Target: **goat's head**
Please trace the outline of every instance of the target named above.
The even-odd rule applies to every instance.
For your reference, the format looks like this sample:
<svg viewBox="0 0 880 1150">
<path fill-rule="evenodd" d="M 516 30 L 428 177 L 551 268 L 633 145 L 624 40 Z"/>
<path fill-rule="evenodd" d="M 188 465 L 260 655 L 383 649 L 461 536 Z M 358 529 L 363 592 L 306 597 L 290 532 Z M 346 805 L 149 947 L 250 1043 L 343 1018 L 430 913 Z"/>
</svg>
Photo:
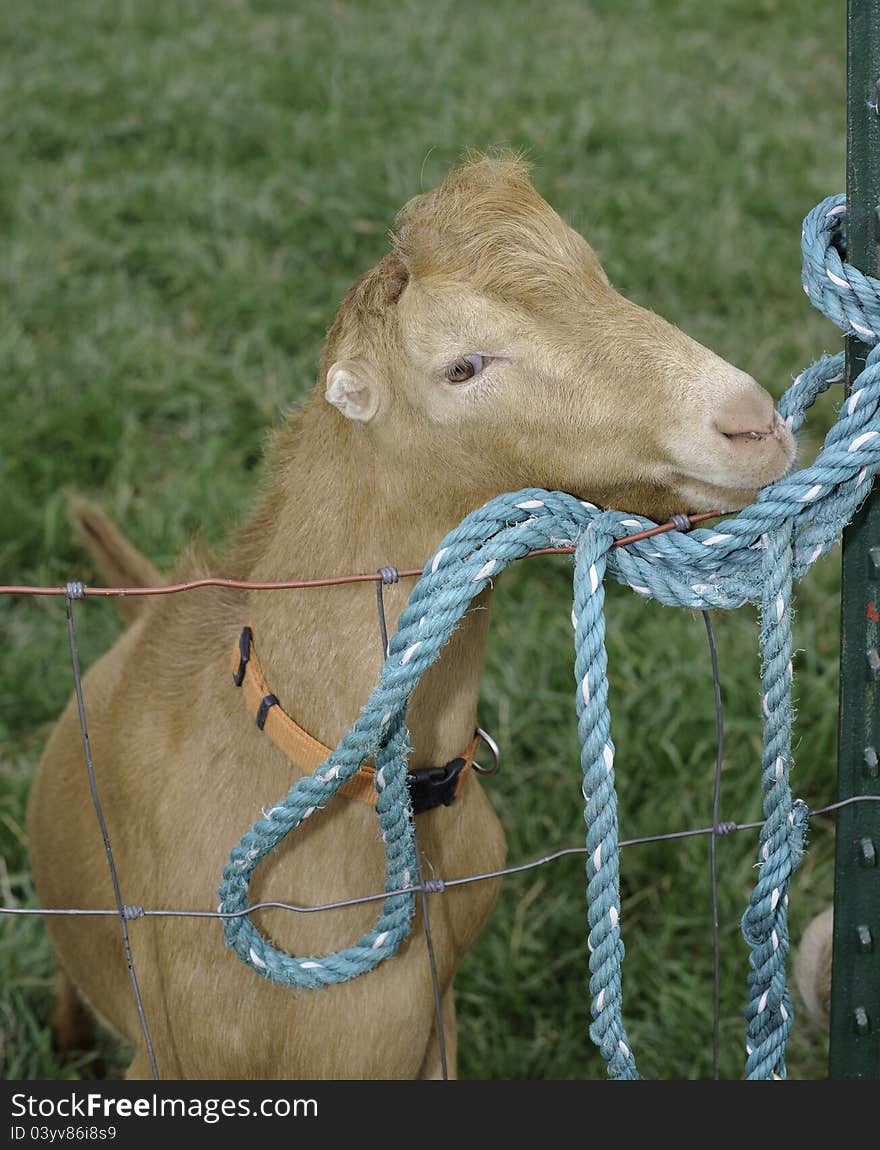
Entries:
<svg viewBox="0 0 880 1150">
<path fill-rule="evenodd" d="M 326 397 L 374 443 L 388 467 L 407 467 L 467 509 L 500 492 L 530 485 L 562 489 L 599 504 L 663 518 L 675 511 L 730 509 L 749 501 L 758 488 L 781 475 L 794 459 L 794 441 L 775 411 L 771 397 L 755 381 L 653 313 L 631 303 L 612 288 L 591 246 L 559 217 L 533 188 L 523 162 L 509 158 L 475 160 L 452 172 L 438 189 L 413 199 L 399 215 L 392 252 L 351 288 L 328 338 L 321 370 Z"/>
</svg>

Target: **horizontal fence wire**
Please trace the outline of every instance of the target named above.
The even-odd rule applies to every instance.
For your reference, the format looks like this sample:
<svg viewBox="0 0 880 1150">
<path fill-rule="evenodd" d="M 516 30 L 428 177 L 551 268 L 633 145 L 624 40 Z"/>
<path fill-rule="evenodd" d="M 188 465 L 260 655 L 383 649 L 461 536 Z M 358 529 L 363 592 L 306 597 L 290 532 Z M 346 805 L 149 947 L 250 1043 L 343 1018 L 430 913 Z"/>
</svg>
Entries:
<svg viewBox="0 0 880 1150">
<path fill-rule="evenodd" d="M 167 909 L 147 908 L 136 905 L 123 905 L 122 912 L 128 920 L 144 917 L 173 917 L 219 919 L 240 918 L 264 909 L 277 909 L 307 914 L 350 907 L 412 893 L 441 894 L 450 889 L 487 880 L 499 879 L 536 869 L 563 858 L 589 853 L 584 845 L 560 848 L 532 860 L 492 871 L 449 879 L 437 877 L 396 889 L 316 905 L 304 905 L 271 900 L 254 903 L 242 910 L 231 912 L 185 909 Z M 725 837 L 740 831 L 759 829 L 764 821 L 743 822 L 720 822 L 717 827 L 707 826 L 619 840 L 620 848 L 713 835 Z M 25 916 L 34 915 L 119 916 L 120 910 L 112 908 L 66 908 L 0 907 L 0 914 Z M 844 807 L 865 802 L 880 802 L 880 796 L 860 795 L 809 810 L 808 818 L 834 812 Z"/>
<path fill-rule="evenodd" d="M 76 598 L 156 596 L 180 593 L 205 587 L 267 591 L 316 588 L 366 582 L 380 582 L 384 579 L 380 571 L 306 580 L 257 582 L 222 578 L 207 578 L 152 587 L 93 587 L 82 584 L 76 584 L 80 591 Z M 698 514 L 676 516 L 675 519 L 615 541 L 612 546 L 621 547 L 673 530 L 690 530 L 691 526 L 719 517 L 729 512 L 712 511 Z M 43 596 L 67 596 L 71 585 L 60 586 L 0 585 L 0 594 Z M 530 551 L 523 559 L 552 554 L 574 555 L 574 547 L 552 547 Z M 398 578 L 410 578 L 420 576 L 424 568 L 397 570 Z"/>
<path fill-rule="evenodd" d="M 0 916 L 70 916 L 119 918 L 127 967 L 153 1079 L 160 1077 L 131 951 L 128 923 L 141 918 L 230 919 L 244 917 L 261 910 L 276 909 L 304 914 L 343 909 L 413 893 L 419 894 L 433 986 L 442 1076 L 448 1078 L 445 1038 L 427 896 L 484 881 L 497 880 L 543 867 L 562 858 L 588 854 L 587 846 L 562 847 L 534 859 L 491 871 L 446 879 L 435 874 L 425 879 L 421 864 L 417 883 L 395 889 L 309 906 L 274 900 L 261 901 L 235 912 L 173 908 L 153 908 L 124 903 L 94 775 L 83 694 L 73 608 L 74 601 L 93 598 L 170 595 L 210 587 L 265 591 L 305 589 L 371 582 L 376 584 L 379 625 L 383 651 L 387 652 L 388 641 L 382 592 L 386 583 L 421 576 L 423 568 L 400 570 L 389 566 L 374 572 L 315 579 L 260 582 L 219 578 L 207 578 L 154 587 L 108 588 L 87 586 L 80 582 L 69 582 L 63 587 L 0 585 L 0 594 L 65 597 L 68 635 L 83 749 L 91 794 L 102 836 L 116 902 L 115 908 L 0 907 Z M 719 822 L 720 780 L 724 734 L 717 656 L 709 613 L 703 612 L 709 643 L 715 692 L 717 747 L 711 825 L 620 840 L 620 848 L 710 835 L 710 873 L 713 921 L 713 1077 L 719 1077 L 720 989 L 720 945 L 717 890 L 716 838 L 761 827 L 763 822 Z M 677 515 L 664 523 L 615 541 L 613 547 L 625 546 L 672 530 L 688 531 L 698 523 L 721 517 L 722 512 Z M 880 801 L 880 796 L 857 796 L 810 810 L 808 817 L 829 813 L 858 802 Z M 528 553 L 524 558 L 553 554 L 573 555 L 573 546 L 541 548 Z"/>
</svg>

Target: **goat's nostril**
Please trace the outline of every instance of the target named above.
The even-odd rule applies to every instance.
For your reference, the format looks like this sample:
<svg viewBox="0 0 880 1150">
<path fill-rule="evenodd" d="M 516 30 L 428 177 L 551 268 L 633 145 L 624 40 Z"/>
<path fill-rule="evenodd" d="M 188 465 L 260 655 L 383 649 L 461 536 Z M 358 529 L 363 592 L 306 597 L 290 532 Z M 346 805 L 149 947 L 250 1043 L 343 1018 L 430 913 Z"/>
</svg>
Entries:
<svg viewBox="0 0 880 1150">
<path fill-rule="evenodd" d="M 716 430 L 732 441 L 751 441 L 763 439 L 773 435 L 776 428 L 776 415 L 773 401 L 769 394 L 756 385 L 725 404 L 715 413 L 714 423 Z"/>
</svg>

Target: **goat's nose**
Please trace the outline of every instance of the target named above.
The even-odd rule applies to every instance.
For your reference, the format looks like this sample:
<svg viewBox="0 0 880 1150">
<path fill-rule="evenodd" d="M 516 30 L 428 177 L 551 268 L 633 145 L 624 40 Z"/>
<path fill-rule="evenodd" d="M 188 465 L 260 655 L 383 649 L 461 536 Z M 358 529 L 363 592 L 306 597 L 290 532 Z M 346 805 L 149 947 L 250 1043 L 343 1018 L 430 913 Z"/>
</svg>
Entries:
<svg viewBox="0 0 880 1150">
<path fill-rule="evenodd" d="M 742 437 L 746 439 L 762 438 L 772 434 L 776 425 L 774 402 L 769 394 L 757 385 L 750 388 L 727 400 L 715 414 L 714 423 L 717 431 L 729 438 Z"/>
</svg>

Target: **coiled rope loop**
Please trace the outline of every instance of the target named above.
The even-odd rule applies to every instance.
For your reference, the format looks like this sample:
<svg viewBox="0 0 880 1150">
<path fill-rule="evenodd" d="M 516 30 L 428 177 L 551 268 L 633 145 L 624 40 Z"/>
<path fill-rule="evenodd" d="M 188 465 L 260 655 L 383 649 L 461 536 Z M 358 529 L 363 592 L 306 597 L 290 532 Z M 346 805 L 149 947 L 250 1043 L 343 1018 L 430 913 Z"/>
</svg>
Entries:
<svg viewBox="0 0 880 1150">
<path fill-rule="evenodd" d="M 329 801 L 370 755 L 376 756 L 377 815 L 386 853 L 386 891 L 410 887 L 418 873 L 406 776 L 409 744 L 405 719 L 409 698 L 425 670 L 433 663 L 471 602 L 509 563 L 538 548 L 575 544 L 574 609 L 578 720 L 585 803 L 592 1025 L 590 1031 L 614 1078 L 637 1078 L 636 1066 L 622 1021 L 620 903 L 618 884 L 618 831 L 604 642 L 603 583 L 606 572 L 641 595 L 670 605 L 699 609 L 733 608 L 750 601 L 761 606 L 764 735 L 762 770 L 765 822 L 760 835 L 757 884 L 742 925 L 751 953 L 747 1075 L 751 1078 L 785 1076 L 784 1049 L 793 1014 L 786 979 L 788 882 L 802 854 L 807 810 L 792 799 L 789 784 L 791 737 L 791 584 L 829 549 L 868 492 L 880 462 L 880 351 L 874 346 L 814 464 L 761 489 L 752 505 L 712 530 L 671 532 L 611 550 L 613 541 L 654 525 L 644 517 L 599 509 L 568 494 L 532 489 L 501 495 L 471 514 L 446 537 L 414 588 L 391 642 L 378 684 L 348 735 L 312 776 L 301 779 L 234 846 L 220 886 L 221 912 L 246 910 L 249 881 L 258 863 L 294 828 Z M 274 947 L 245 916 L 225 921 L 226 944 L 265 978 L 296 987 L 321 987 L 365 973 L 393 954 L 409 932 L 415 892 L 388 894 L 374 928 L 348 948 L 320 957 L 293 957 Z M 844 264 L 838 250 L 845 214 L 843 196 L 824 200 L 805 220 L 803 232 L 803 283 L 812 303 L 846 331 L 876 345 L 880 328 L 880 283 Z M 796 379 L 780 401 L 781 415 L 796 432 L 815 398 L 844 376 L 843 354 L 819 360 Z"/>
</svg>

